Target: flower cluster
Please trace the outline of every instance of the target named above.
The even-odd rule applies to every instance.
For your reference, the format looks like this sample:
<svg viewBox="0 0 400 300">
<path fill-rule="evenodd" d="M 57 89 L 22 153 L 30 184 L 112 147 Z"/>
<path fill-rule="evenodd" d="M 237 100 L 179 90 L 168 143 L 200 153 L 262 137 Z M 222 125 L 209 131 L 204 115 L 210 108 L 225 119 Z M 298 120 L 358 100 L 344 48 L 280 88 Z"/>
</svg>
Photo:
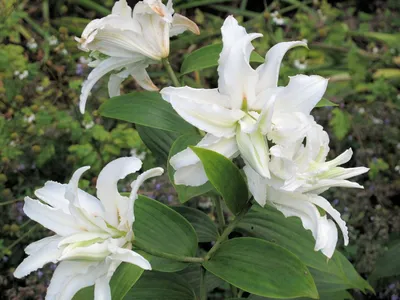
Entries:
<svg viewBox="0 0 400 300">
<path fill-rule="evenodd" d="M 132 250 L 134 213 L 133 209 L 139 187 L 146 179 L 163 174 L 163 168 L 154 168 L 143 173 L 131 184 L 132 190 L 129 198 L 119 194 L 117 187 L 117 181 L 141 169 L 143 163 L 135 157 L 124 157 L 113 161 L 106 165 L 97 178 L 97 198 L 78 188 L 79 177 L 90 167 L 82 167 L 75 172 L 68 184 L 62 184 L 51 181 L 47 182 L 44 187 L 34 193 L 41 201 L 26 197 L 23 210 L 27 216 L 54 232 L 55 235 L 42 239 L 29 245 L 24 251 L 29 255 L 18 267 L 14 273 L 14 277 L 21 278 L 50 262 L 56 263 L 60 262 L 55 271 L 47 291 L 46 299 L 71 299 L 81 289 L 88 286 L 95 285 L 95 299 L 111 299 L 109 282 L 114 272 L 122 262 L 130 263 L 151 271 L 151 265 L 144 257 Z"/>
<path fill-rule="evenodd" d="M 263 35 L 256 33 L 249 33 L 230 15 L 222 27 L 223 49 L 219 59 L 218 76 L 218 89 L 194 89 L 186 86 L 181 88 L 167 87 L 161 91 L 163 98 L 170 103 L 179 115 L 188 122 L 207 133 L 197 146 L 215 151 L 229 158 L 241 157 L 246 165 L 244 169 L 248 180 L 249 188 L 255 200 L 263 207 L 268 201 L 287 216 L 297 216 L 301 218 L 304 227 L 311 230 L 316 241 L 315 250 L 320 250 L 328 257 L 332 257 L 337 241 L 337 231 L 335 223 L 319 212 L 318 207 L 326 211 L 340 227 L 346 245 L 348 241 L 347 228 L 339 213 L 319 194 L 334 186 L 361 188 L 359 184 L 350 182 L 348 178 L 364 173 L 369 170 L 363 167 L 346 169 L 338 166 L 350 160 L 352 153 L 351 148 L 332 161 L 326 161 L 329 150 L 329 137 L 322 127 L 316 123 L 310 113 L 323 96 L 327 87 L 328 80 L 319 76 L 298 75 L 290 78 L 289 84 L 284 87 L 278 86 L 279 69 L 283 56 L 289 49 L 299 46 L 308 46 L 302 41 L 286 42 L 280 43 L 271 48 L 265 58 L 265 62 L 255 70 L 250 66 L 249 60 L 253 47 L 250 41 Z M 175 183 L 192 186 L 200 186 L 208 180 L 199 158 L 189 148 L 172 157 L 170 161 L 175 170 Z"/>
</svg>

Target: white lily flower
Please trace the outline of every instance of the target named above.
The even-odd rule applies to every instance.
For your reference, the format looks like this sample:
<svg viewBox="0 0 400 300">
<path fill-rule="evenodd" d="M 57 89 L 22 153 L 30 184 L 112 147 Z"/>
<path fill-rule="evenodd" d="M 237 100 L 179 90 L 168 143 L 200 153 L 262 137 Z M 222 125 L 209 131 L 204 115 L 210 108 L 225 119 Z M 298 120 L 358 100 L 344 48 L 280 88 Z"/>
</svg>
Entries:
<svg viewBox="0 0 400 300">
<path fill-rule="evenodd" d="M 138 171 L 143 163 L 135 157 L 123 157 L 110 162 L 100 173 L 97 180 L 97 195 L 98 199 L 78 188 L 79 177 L 90 167 L 83 167 L 77 170 L 68 184 L 61 184 L 49 180 L 42 189 L 37 190 L 35 194 L 41 201 L 25 197 L 24 211 L 27 216 L 56 233 L 52 236 L 42 239 L 27 246 L 25 250 L 28 256 L 17 268 L 14 273 L 14 277 L 21 278 L 50 262 L 56 263 L 60 262 L 54 273 L 47 291 L 46 299 L 69 300 L 81 289 L 88 286 L 95 285 L 95 299 L 111 299 L 109 282 L 114 272 L 122 262 L 130 263 L 151 271 L 151 265 L 144 257 L 132 250 L 132 241 L 134 237 L 132 226 L 134 219 L 133 209 L 139 187 L 146 179 L 163 174 L 163 168 L 156 168 L 149 170 L 138 176 L 137 180 L 132 183 L 132 191 L 130 197 L 120 196 L 117 187 L 118 180 Z"/>
<path fill-rule="evenodd" d="M 276 145 L 271 148 L 271 161 L 270 165 L 271 179 L 263 178 L 249 166 L 245 166 L 244 170 L 248 180 L 249 189 L 256 201 L 262 206 L 270 203 L 283 213 L 286 217 L 293 216 L 300 217 L 304 228 L 311 230 L 316 241 L 315 250 L 320 250 L 329 258 L 333 255 L 338 237 L 335 223 L 319 213 L 317 206 L 331 216 L 341 230 L 344 238 L 345 246 L 349 242 L 347 228 L 338 211 L 334 209 L 326 199 L 318 195 L 331 187 L 364 188 L 357 183 L 352 182 L 346 179 L 368 172 L 368 168 L 363 167 L 351 168 L 337 167 L 349 161 L 352 155 L 351 148 L 331 161 L 325 161 L 329 150 L 329 137 L 321 126 L 312 121 L 311 127 L 306 136 L 305 146 L 302 139 L 288 146 Z"/>
<path fill-rule="evenodd" d="M 99 79 L 108 73 L 114 71 L 119 72 L 111 75 L 108 86 L 110 98 L 120 94 L 120 85 L 124 79 L 131 75 L 143 89 L 157 91 L 158 89 L 153 83 L 146 70 L 149 64 L 156 63 L 169 56 L 169 50 L 170 37 L 174 36 L 189 30 L 196 34 L 200 34 L 196 24 L 187 18 L 174 12 L 171 0 L 165 5 L 159 0 L 147 0 L 139 1 L 132 11 L 125 0 L 120 0 L 115 3 L 111 14 L 103 18 L 91 21 L 84 30 L 81 37 L 76 39 L 79 43 L 80 50 L 102 53 L 103 59 L 97 59 L 93 64 L 94 68 L 83 85 L 80 100 L 80 111 L 84 112 L 87 99 L 92 88 Z"/>
<path fill-rule="evenodd" d="M 311 110 L 318 102 L 324 94 L 327 84 L 327 80 L 321 77 L 300 75 L 290 78 L 289 84 L 285 87 L 278 87 L 279 68 L 284 55 L 290 48 L 307 45 L 300 41 L 280 43 L 271 48 L 266 56 L 266 62 L 255 70 L 250 65 L 249 60 L 253 47 L 250 41 L 263 35 L 256 33 L 248 34 L 244 28 L 230 15 L 225 21 L 221 29 L 223 42 L 223 49 L 220 55 L 218 71 L 219 77 L 217 89 L 194 89 L 186 86 L 181 88 L 167 87 L 161 91 L 164 100 L 168 101 L 181 117 L 207 134 L 198 146 L 216 151 L 228 158 L 232 158 L 240 154 L 246 163 L 264 178 L 270 178 L 269 163 L 270 157 L 268 139 L 274 142 L 291 143 L 300 136 L 305 136 L 308 128 L 308 118 Z M 176 171 L 174 180 L 178 184 L 197 186 L 203 184 L 208 180 L 199 160 L 190 149 L 174 155 L 171 160 L 171 164 Z"/>
</svg>

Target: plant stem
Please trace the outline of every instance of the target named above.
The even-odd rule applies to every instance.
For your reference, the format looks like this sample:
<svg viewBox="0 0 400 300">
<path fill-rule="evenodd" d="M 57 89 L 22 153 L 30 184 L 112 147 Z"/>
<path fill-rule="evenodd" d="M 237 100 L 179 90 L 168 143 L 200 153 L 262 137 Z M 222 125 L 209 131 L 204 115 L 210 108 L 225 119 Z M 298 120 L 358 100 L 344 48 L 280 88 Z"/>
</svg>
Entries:
<svg viewBox="0 0 400 300">
<path fill-rule="evenodd" d="M 162 59 L 162 62 L 167 72 L 175 87 L 179 87 L 181 86 L 177 77 L 167 57 Z"/>
<path fill-rule="evenodd" d="M 193 257 L 183 256 L 167 253 L 150 248 L 142 246 L 141 244 L 136 241 L 133 241 L 133 245 L 139 249 L 152 255 L 178 261 L 185 262 L 200 263 L 204 262 L 204 258 L 198 257 Z"/>
<path fill-rule="evenodd" d="M 213 247 L 211 248 L 205 257 L 205 261 L 208 261 L 212 256 L 219 248 L 236 226 L 246 214 L 249 210 L 251 207 L 251 202 L 249 201 L 243 209 L 234 219 L 226 228 L 221 235 L 217 240 Z"/>
<path fill-rule="evenodd" d="M 205 272 L 206 272 L 204 268 L 202 266 L 200 269 L 201 274 L 200 275 L 200 300 L 207 300 L 207 292 L 205 282 Z"/>
<path fill-rule="evenodd" d="M 25 199 L 17 199 L 8 201 L 2 202 L 0 202 L 0 206 L 4 206 L 16 203 L 17 202 L 23 201 Z"/>
<path fill-rule="evenodd" d="M 244 291 L 243 290 L 239 290 L 237 296 L 237 298 L 242 298 L 243 293 Z"/>
<path fill-rule="evenodd" d="M 237 290 L 238 292 L 237 288 L 238 287 L 236 287 L 231 284 L 230 285 L 231 292 L 232 294 L 232 298 L 236 298 L 237 296 Z"/>
<path fill-rule="evenodd" d="M 10 245 L 2 251 L 4 252 L 2 253 L 6 253 L 7 251 L 11 251 L 13 247 L 14 247 L 25 238 L 28 236 L 39 227 L 39 224 L 36 224 L 30 228 L 27 232 L 22 235 Z"/>
<path fill-rule="evenodd" d="M 221 200 L 218 196 L 214 196 L 216 197 L 213 197 L 213 200 L 216 211 L 218 224 L 220 234 L 222 233 L 225 227 L 225 220 L 224 216 L 223 211 Z"/>
</svg>

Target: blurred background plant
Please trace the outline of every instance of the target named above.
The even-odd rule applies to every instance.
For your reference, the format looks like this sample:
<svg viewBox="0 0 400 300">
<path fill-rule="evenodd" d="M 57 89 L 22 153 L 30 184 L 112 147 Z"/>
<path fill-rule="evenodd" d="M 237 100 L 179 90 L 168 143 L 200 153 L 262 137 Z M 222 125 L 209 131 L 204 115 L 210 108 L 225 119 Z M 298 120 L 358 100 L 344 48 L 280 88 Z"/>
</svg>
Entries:
<svg viewBox="0 0 400 300">
<path fill-rule="evenodd" d="M 177 71 L 184 57 L 202 46 L 220 42 L 220 28 L 225 17 L 230 13 L 239 18 L 249 32 L 262 32 L 265 38 L 254 41 L 256 51 L 263 56 L 274 43 L 291 40 L 307 40 L 310 49 L 295 49 L 288 53 L 281 71 L 281 84 L 286 84 L 289 76 L 299 73 L 316 74 L 331 78 L 326 98 L 337 104 L 334 108 L 327 107 L 313 110 L 314 117 L 329 130 L 333 157 L 350 147 L 356 152 L 350 165 L 370 166 L 370 173 L 357 181 L 366 186 L 362 191 L 337 189 L 328 196 L 343 215 L 349 226 L 351 242 L 344 252 L 360 273 L 371 281 L 376 289 L 376 295 L 363 296 L 355 293 L 357 299 L 397 299 L 400 294 L 399 236 L 400 230 L 400 91 L 400 2 L 395 0 L 383 1 L 306 1 L 288 0 L 274 1 L 252 0 L 175 0 L 174 5 L 176 10 L 195 19 L 202 31 L 199 36 L 185 35 L 172 42 L 172 64 Z M 90 70 L 88 56 L 77 49 L 73 36 L 79 36 L 89 20 L 109 14 L 113 0 L 92 1 L 88 0 L 40 0 L 32 1 L 0 0 L 0 260 L 0 299 L 42 299 L 53 265 L 24 280 L 15 281 L 12 276 L 13 269 L 22 258 L 24 245 L 46 234 L 46 230 L 27 220 L 23 213 L 21 200 L 50 179 L 65 183 L 76 168 L 85 165 L 92 165 L 91 174 L 96 175 L 107 162 L 119 156 L 134 154 L 144 157 L 146 168 L 156 165 L 156 160 L 141 140 L 135 128 L 130 124 L 100 117 L 96 108 L 108 98 L 105 80 L 97 84 L 85 116 L 79 113 L 77 107 L 81 84 Z M 185 78 L 185 84 L 193 86 L 216 86 L 215 67 L 194 72 Z M 152 195 L 173 203 L 175 195 L 166 178 L 149 186 Z M 159 66 L 152 66 L 150 75 L 160 87 L 169 83 L 167 77 Z M 190 204 L 208 211 L 208 199 L 192 199 Z M 123 89 L 127 92 L 139 89 L 133 80 L 127 80 Z M 223 289 L 216 288 L 215 299 L 223 299 Z M 93 190 L 93 182 L 83 180 L 84 187 Z M 128 1 L 132 6 L 138 1 Z"/>
</svg>

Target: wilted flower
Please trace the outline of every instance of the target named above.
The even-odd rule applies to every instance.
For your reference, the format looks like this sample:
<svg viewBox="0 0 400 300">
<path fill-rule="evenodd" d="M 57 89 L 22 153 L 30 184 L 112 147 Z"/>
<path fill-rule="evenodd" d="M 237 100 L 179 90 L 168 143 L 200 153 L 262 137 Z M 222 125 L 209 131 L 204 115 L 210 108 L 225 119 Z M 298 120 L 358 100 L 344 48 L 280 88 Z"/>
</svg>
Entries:
<svg viewBox="0 0 400 300">
<path fill-rule="evenodd" d="M 247 34 L 245 29 L 231 16 L 226 19 L 221 29 L 223 40 L 223 49 L 220 55 L 218 71 L 219 76 L 218 89 L 195 89 L 188 87 L 177 88 L 171 87 L 166 88 L 161 91 L 163 98 L 170 103 L 180 116 L 196 127 L 208 133 L 197 146 L 209 149 L 220 153 L 228 158 L 232 158 L 240 154 L 247 164 L 264 178 L 270 178 L 269 163 L 269 148 L 267 140 L 282 144 L 288 144 L 299 138 L 305 136 L 309 126 L 310 111 L 319 101 L 327 88 L 327 80 L 319 76 L 298 75 L 290 78 L 289 84 L 285 87 L 277 87 L 280 65 L 284 55 L 290 48 L 307 45 L 300 41 L 280 43 L 271 48 L 266 56 L 266 62 L 254 70 L 249 63 L 250 55 L 253 49 L 251 41 L 263 35 L 257 33 Z M 208 180 L 199 159 L 189 148 L 172 157 L 170 162 L 176 171 L 175 176 L 175 183 L 196 186 L 203 184 Z"/>
<path fill-rule="evenodd" d="M 139 187 L 148 178 L 161 175 L 163 171 L 160 167 L 149 170 L 138 176 L 137 180 L 132 183 L 132 189 L 130 197 L 120 195 L 117 188 L 117 181 L 141 169 L 142 162 L 134 157 L 124 157 L 110 162 L 100 173 L 97 180 L 97 199 L 77 187 L 80 176 L 90 167 L 79 168 L 74 174 L 68 185 L 50 181 L 46 183 L 44 187 L 34 193 L 40 200 L 34 200 L 28 197 L 25 198 L 24 212 L 29 217 L 57 234 L 30 244 L 24 251 L 29 255 L 17 268 L 14 273 L 14 277 L 21 278 L 50 262 L 60 262 L 54 273 L 47 291 L 46 299 L 71 299 L 81 289 L 88 286 L 95 285 L 95 299 L 111 299 L 109 282 L 114 272 L 122 262 L 130 263 L 145 269 L 151 269 L 150 263 L 142 256 L 131 250 L 134 237 L 132 226 L 134 219 L 133 209 Z"/>
<path fill-rule="evenodd" d="M 89 65 L 95 67 L 83 85 L 80 100 L 80 110 L 84 112 L 86 101 L 90 91 L 96 82 L 103 76 L 112 71 L 121 71 L 110 76 L 108 87 L 110 98 L 120 94 L 120 85 L 124 79 L 131 75 L 141 87 L 147 90 L 158 90 L 149 77 L 146 70 L 149 64 L 155 63 L 169 56 L 169 50 L 170 37 L 177 35 L 187 30 L 199 34 L 199 30 L 196 24 L 182 15 L 175 13 L 172 7 L 172 0 L 169 0 L 166 6 L 159 0 L 144 0 L 137 3 L 133 10 L 128 5 L 125 0 L 120 0 L 115 3 L 111 14 L 101 19 L 96 19 L 90 22 L 84 30 L 81 37 L 76 39 L 80 44 L 80 48 L 85 51 L 95 51 L 93 56 L 97 59 Z"/>
</svg>

